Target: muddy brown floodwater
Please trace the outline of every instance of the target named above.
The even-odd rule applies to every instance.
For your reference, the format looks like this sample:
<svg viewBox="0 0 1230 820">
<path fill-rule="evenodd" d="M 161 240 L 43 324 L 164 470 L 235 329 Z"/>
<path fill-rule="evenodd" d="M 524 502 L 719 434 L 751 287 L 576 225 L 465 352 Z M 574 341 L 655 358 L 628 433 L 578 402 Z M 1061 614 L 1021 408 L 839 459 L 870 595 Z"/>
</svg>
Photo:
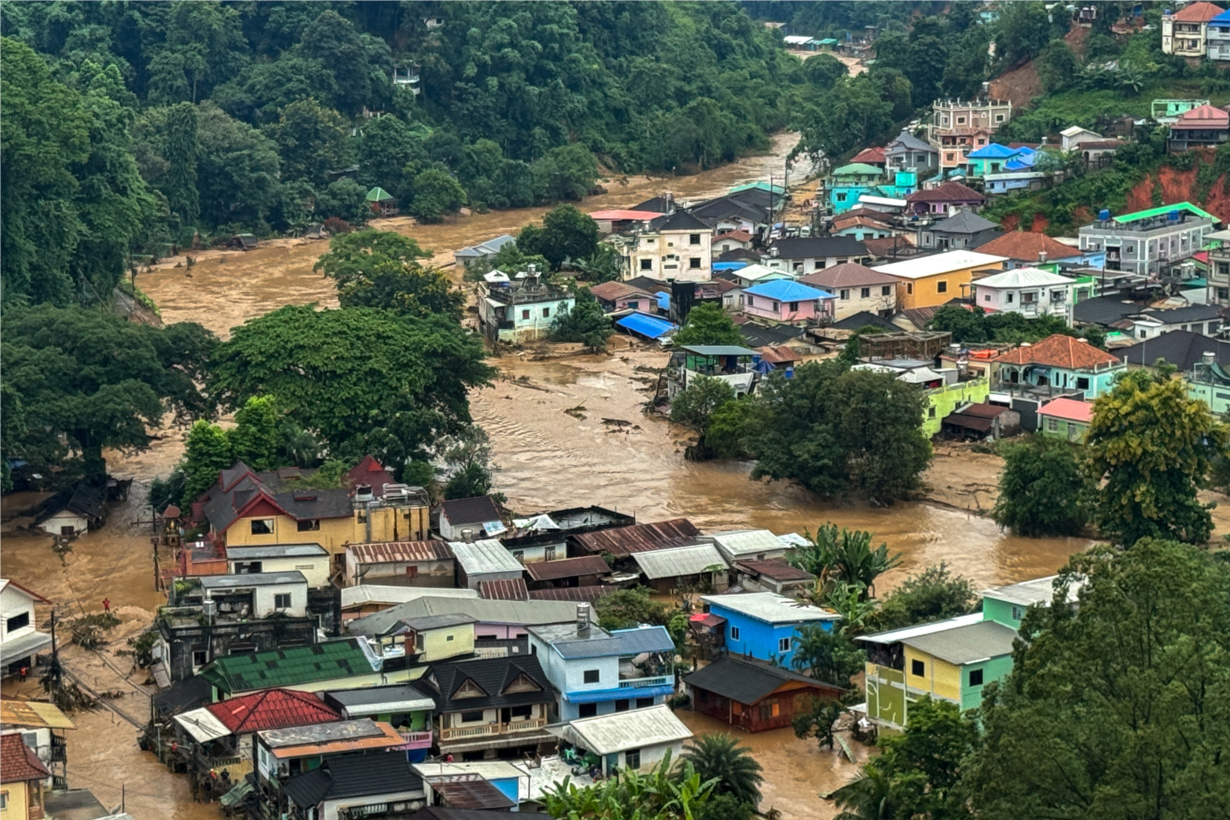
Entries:
<svg viewBox="0 0 1230 820">
<path fill-rule="evenodd" d="M 686 438 L 664 420 L 642 415 L 643 388 L 655 378 L 647 370 L 663 366 L 666 355 L 656 350 L 620 349 L 612 356 L 581 356 L 534 362 L 532 355 L 503 357 L 493 361 L 505 376 L 492 387 L 476 391 L 471 401 L 476 420 L 490 434 L 500 470 L 496 482 L 516 510 L 542 510 L 587 504 L 605 505 L 647 521 L 686 516 L 704 531 L 762 527 L 780 533 L 813 529 L 826 522 L 871 531 L 904 557 L 901 566 L 887 576 L 884 590 L 926 565 L 944 561 L 983 587 L 1053 574 L 1072 553 L 1086 548 L 1088 541 L 1071 538 L 1018 538 L 1002 533 L 992 521 L 971 512 L 925 503 L 901 503 L 883 508 L 823 501 L 805 490 L 788 484 L 751 481 L 751 464 L 735 462 L 690 462 L 682 459 Z M 631 421 L 631 428 L 603 423 L 603 418 Z M 943 465 L 950 472 L 961 472 L 959 463 Z"/>
</svg>

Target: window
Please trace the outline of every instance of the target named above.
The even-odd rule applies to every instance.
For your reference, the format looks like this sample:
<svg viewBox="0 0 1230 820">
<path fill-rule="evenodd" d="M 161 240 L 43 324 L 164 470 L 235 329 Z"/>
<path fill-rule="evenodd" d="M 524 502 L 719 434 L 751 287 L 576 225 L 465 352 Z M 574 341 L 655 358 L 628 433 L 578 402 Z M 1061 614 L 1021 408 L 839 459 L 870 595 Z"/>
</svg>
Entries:
<svg viewBox="0 0 1230 820">
<path fill-rule="evenodd" d="M 651 697 L 636 698 L 636 707 L 637 709 L 653 707 L 654 703 L 654 699 Z"/>
<path fill-rule="evenodd" d="M 799 302 L 790 302 L 789 305 L 789 310 L 792 312 L 797 312 L 799 308 Z"/>
<path fill-rule="evenodd" d="M 689 245 L 701 245 L 701 235 L 697 233 L 698 234 L 689 234 Z"/>
<path fill-rule="evenodd" d="M 792 639 L 788 637 L 779 638 L 778 651 L 783 653 L 788 652 L 791 650 Z"/>
<path fill-rule="evenodd" d="M 1067 422 L 1067 429 L 1068 437 L 1072 439 L 1077 438 L 1080 432 L 1080 428 L 1078 424 L 1073 422 Z"/>
<path fill-rule="evenodd" d="M 524 551 L 514 551 L 512 554 L 515 559 L 520 563 L 524 564 Z"/>
<path fill-rule="evenodd" d="M 937 282 L 936 287 L 937 293 L 947 293 L 947 282 L 943 280 Z"/>
<path fill-rule="evenodd" d="M 204 650 L 197 650 L 192 652 L 192 661 L 194 668 L 204 667 L 208 662 L 207 652 Z"/>
<path fill-rule="evenodd" d="M 625 764 L 628 769 L 639 769 L 641 765 L 641 753 L 639 749 L 634 749 L 625 751 Z"/>
<path fill-rule="evenodd" d="M 578 708 L 578 713 L 580 718 L 593 717 L 597 715 L 597 703 L 587 703 L 585 704 L 580 704 Z"/>
<path fill-rule="evenodd" d="M 777 312 L 780 308 L 780 304 L 778 301 L 774 300 L 772 302 L 772 310 Z"/>
<path fill-rule="evenodd" d="M 30 625 L 30 612 L 26 611 L 7 619 L 6 628 L 9 633 L 26 627 Z"/>
<path fill-rule="evenodd" d="M 543 308 L 542 310 L 542 314 L 543 318 L 550 318 L 550 308 Z"/>
<path fill-rule="evenodd" d="M 984 302 L 991 302 L 992 300 L 991 294 L 987 293 L 988 294 L 984 294 Z"/>
<path fill-rule="evenodd" d="M 0 810 L 6 810 L 8 807 L 8 791 L 0 791 Z"/>
<path fill-rule="evenodd" d="M 406 567 L 405 576 L 406 578 L 411 579 L 416 578 L 418 573 L 419 569 L 417 565 L 411 565 Z"/>
<path fill-rule="evenodd" d="M 891 286 L 886 285 L 881 287 L 881 296 L 889 296 L 891 293 Z"/>
<path fill-rule="evenodd" d="M 928 418 L 936 418 L 936 408 L 932 407 L 928 409 Z"/>
<path fill-rule="evenodd" d="M 533 718 L 533 705 L 525 705 L 521 706 L 513 707 L 510 710 L 510 716 L 516 720 L 527 720 Z"/>
<path fill-rule="evenodd" d="M 731 640 L 740 640 L 740 631 L 738 627 L 731 626 L 730 631 L 730 636 Z"/>
<path fill-rule="evenodd" d="M 459 716 L 461 723 L 469 723 L 482 722 L 484 718 L 484 712 L 480 710 L 461 712 Z"/>
<path fill-rule="evenodd" d="M 998 114 L 997 116 L 996 114 L 996 123 L 1000 123 L 1004 122 L 1004 117 L 1006 116 L 1002 114 Z"/>
<path fill-rule="evenodd" d="M 555 560 L 557 548 L 553 546 L 549 546 L 544 549 L 544 560 L 549 561 Z"/>
<path fill-rule="evenodd" d="M 523 309 L 521 312 L 521 320 L 530 320 L 530 313 L 529 309 Z"/>
<path fill-rule="evenodd" d="M 863 287 L 860 292 L 860 298 L 865 299 L 871 297 L 871 289 L 868 287 Z"/>
<path fill-rule="evenodd" d="M 630 703 L 628 699 L 622 699 L 620 700 L 616 700 L 614 708 L 616 712 L 622 712 L 630 710 Z M 705 690 L 698 690 L 702 692 Z"/>
<path fill-rule="evenodd" d="M 1025 613 L 1024 608 L 1017 606 L 1011 606 L 1011 616 L 1013 620 L 1018 621 L 1022 620 Z"/>
<path fill-rule="evenodd" d="M 454 635 L 450 634 L 446 636 L 446 642 L 450 642 L 454 641 L 455 637 Z"/>
<path fill-rule="evenodd" d="M 912 295 L 914 291 L 913 290 L 913 283 L 907 283 L 906 290 L 907 288 L 907 294 Z"/>
<path fill-rule="evenodd" d="M 273 534 L 274 528 L 274 523 L 273 519 L 253 519 L 251 522 L 251 534 L 256 535 L 264 535 Z"/>
<path fill-rule="evenodd" d="M 1085 377 L 1078 377 L 1076 381 L 1076 385 L 1078 389 L 1084 390 L 1088 390 L 1090 386 L 1090 382 L 1089 378 Z"/>
<path fill-rule="evenodd" d="M 1047 428 L 1048 432 L 1058 432 L 1058 420 L 1053 418 L 1049 418 L 1046 420 Z"/>
<path fill-rule="evenodd" d="M 320 523 L 319 519 L 310 519 L 308 520 L 301 520 L 297 521 L 297 530 L 300 532 L 319 531 L 320 527 Z"/>
<path fill-rule="evenodd" d="M 970 670 L 969 675 L 969 686 L 979 686 L 983 685 L 983 669 L 977 669 L 975 670 Z"/>
<path fill-rule="evenodd" d="M 911 674 L 915 676 L 925 676 L 925 665 L 924 661 L 915 659 L 911 663 Z"/>
<path fill-rule="evenodd" d="M 1015 300 L 1015 294 L 1010 292 L 1005 294 L 1005 303 L 1012 304 Z"/>
<path fill-rule="evenodd" d="M 701 269 L 701 258 L 697 257 L 690 257 L 689 260 L 689 269 Z"/>
<path fill-rule="evenodd" d="M 280 609 L 285 609 L 291 607 L 291 594 L 287 593 L 282 594 L 275 594 L 274 599 L 274 607 Z"/>
<path fill-rule="evenodd" d="M 842 300 L 847 300 L 851 297 L 849 296 L 850 292 L 847 288 L 839 291 L 839 298 Z"/>
<path fill-rule="evenodd" d="M 957 118 L 957 123 L 958 125 L 962 125 L 966 123 L 966 118 L 965 116 L 961 116 Z"/>
<path fill-rule="evenodd" d="M 600 670 L 585 670 L 583 674 L 584 683 L 588 684 L 597 683 L 600 681 Z"/>
<path fill-rule="evenodd" d="M 640 259 L 640 269 L 645 271 L 652 270 L 652 259 Z"/>
<path fill-rule="evenodd" d="M 835 202 L 843 203 L 847 201 L 847 193 L 843 192 L 838 192 L 834 194 L 834 198 Z"/>
</svg>

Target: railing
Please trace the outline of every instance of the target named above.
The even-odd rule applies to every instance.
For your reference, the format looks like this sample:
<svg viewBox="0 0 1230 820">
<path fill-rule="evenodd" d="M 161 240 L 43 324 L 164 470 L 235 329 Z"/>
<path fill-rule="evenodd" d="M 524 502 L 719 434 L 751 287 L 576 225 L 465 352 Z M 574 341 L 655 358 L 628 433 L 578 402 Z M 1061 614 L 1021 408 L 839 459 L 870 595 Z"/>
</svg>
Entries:
<svg viewBox="0 0 1230 820">
<path fill-rule="evenodd" d="M 410 744 L 417 748 L 424 744 L 429 746 L 432 742 L 433 734 L 429 729 L 424 731 L 398 732 L 402 739 L 408 744 Z"/>
<path fill-rule="evenodd" d="M 619 688 L 641 688 L 665 685 L 672 681 L 672 676 L 662 676 L 658 677 L 629 679 L 619 681 Z"/>
<path fill-rule="evenodd" d="M 504 734 L 520 733 L 540 729 L 547 724 L 547 718 L 533 718 L 525 720 L 499 723 L 484 724 L 472 727 L 464 727 L 441 729 L 440 734 L 441 741 L 446 741 L 474 737 L 492 736 Z"/>
<path fill-rule="evenodd" d="M 338 812 L 339 818 L 349 818 L 352 820 L 378 815 L 387 814 L 389 808 L 387 803 L 378 803 L 360 806 L 339 807 Z"/>
</svg>

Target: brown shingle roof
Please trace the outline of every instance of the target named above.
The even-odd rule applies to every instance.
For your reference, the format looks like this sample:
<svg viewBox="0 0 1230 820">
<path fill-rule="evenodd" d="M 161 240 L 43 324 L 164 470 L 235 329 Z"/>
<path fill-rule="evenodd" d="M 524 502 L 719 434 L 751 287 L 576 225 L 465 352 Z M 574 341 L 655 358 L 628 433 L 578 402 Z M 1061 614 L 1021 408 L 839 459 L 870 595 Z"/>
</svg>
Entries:
<svg viewBox="0 0 1230 820">
<path fill-rule="evenodd" d="M 1184 8 L 1172 16 L 1172 20 L 1183 22 L 1208 22 L 1225 10 L 1209 2 L 1196 2 Z"/>
<path fill-rule="evenodd" d="M 528 564 L 525 569 L 531 579 L 536 581 L 553 580 L 578 577 L 589 575 L 605 575 L 611 573 L 611 569 L 601 557 L 594 555 L 582 557 Z"/>
<path fill-rule="evenodd" d="M 827 289 L 856 287 L 873 285 L 896 284 L 898 280 L 891 275 L 877 272 L 866 266 L 855 263 L 844 263 L 799 277 L 798 282 Z"/>
<path fill-rule="evenodd" d="M 617 528 L 576 536 L 576 540 L 581 549 L 592 554 L 607 552 L 619 558 L 640 552 L 694 544 L 699 531 L 690 521 L 682 518 L 664 522 L 641 524 Z"/>
<path fill-rule="evenodd" d="M 637 295 L 647 297 L 651 295 L 640 289 L 622 282 L 608 281 L 594 286 L 590 288 L 591 293 L 598 299 L 606 301 L 616 301 L 621 298 Z"/>
<path fill-rule="evenodd" d="M 1022 365 L 1027 364 L 1038 364 L 1072 370 L 1085 369 L 1121 363 L 1116 357 L 1086 342 L 1066 335 L 1056 334 L 1029 346 L 1021 346 L 1002 355 L 996 360 L 1001 363 Z"/>
<path fill-rule="evenodd" d="M 1050 260 L 1069 258 L 1081 255 L 1080 250 L 1063 244 L 1044 234 L 1022 231 L 1013 231 L 1003 234 L 977 248 L 978 252 L 1002 256 L 1015 260 L 1035 262 L 1040 259 L 1040 253 L 1045 252 Z"/>
<path fill-rule="evenodd" d="M 20 733 L 0 735 L 0 783 L 41 780 L 50 776 L 50 772 L 33 751 L 24 742 Z"/>
<path fill-rule="evenodd" d="M 958 182 L 948 181 L 933 189 L 917 191 L 906 198 L 907 203 L 924 202 L 954 201 L 965 202 L 983 202 L 985 198 L 982 194 Z"/>
</svg>

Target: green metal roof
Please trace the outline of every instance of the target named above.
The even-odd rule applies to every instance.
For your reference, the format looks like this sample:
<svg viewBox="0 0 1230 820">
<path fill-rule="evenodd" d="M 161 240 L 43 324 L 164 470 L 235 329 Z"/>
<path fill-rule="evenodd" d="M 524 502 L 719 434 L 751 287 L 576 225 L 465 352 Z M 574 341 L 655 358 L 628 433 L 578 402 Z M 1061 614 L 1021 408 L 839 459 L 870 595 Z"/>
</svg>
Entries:
<svg viewBox="0 0 1230 820">
<path fill-rule="evenodd" d="M 689 346 L 680 346 L 680 349 L 701 356 L 753 356 L 757 355 L 756 351 L 751 350 L 745 347 L 733 345 L 693 345 Z"/>
<path fill-rule="evenodd" d="M 857 175 L 880 176 L 883 174 L 883 170 L 875 166 L 862 163 L 852 163 L 847 165 L 837 168 L 831 172 L 831 176 L 852 176 Z"/>
<path fill-rule="evenodd" d="M 312 645 L 233 656 L 216 660 L 201 672 L 201 676 L 226 695 L 266 688 L 292 686 L 355 675 L 369 674 L 378 670 L 360 646 L 356 638 Z"/>
<path fill-rule="evenodd" d="M 753 189 L 760 190 L 777 194 L 781 194 L 785 192 L 785 188 L 781 185 L 768 183 L 763 181 L 757 181 L 736 186 L 729 189 L 729 193 L 735 193 L 746 190 Z"/>
<path fill-rule="evenodd" d="M 1176 210 L 1185 211 L 1199 217 L 1211 219 L 1215 222 L 1221 222 L 1220 218 L 1188 202 L 1181 202 L 1133 213 L 1114 217 L 1114 221 L 1121 224 L 1148 218 L 1165 215 Z"/>
<path fill-rule="evenodd" d="M 395 199 L 394 197 L 378 185 L 369 191 L 366 197 L 366 201 L 376 202 Z"/>
</svg>

